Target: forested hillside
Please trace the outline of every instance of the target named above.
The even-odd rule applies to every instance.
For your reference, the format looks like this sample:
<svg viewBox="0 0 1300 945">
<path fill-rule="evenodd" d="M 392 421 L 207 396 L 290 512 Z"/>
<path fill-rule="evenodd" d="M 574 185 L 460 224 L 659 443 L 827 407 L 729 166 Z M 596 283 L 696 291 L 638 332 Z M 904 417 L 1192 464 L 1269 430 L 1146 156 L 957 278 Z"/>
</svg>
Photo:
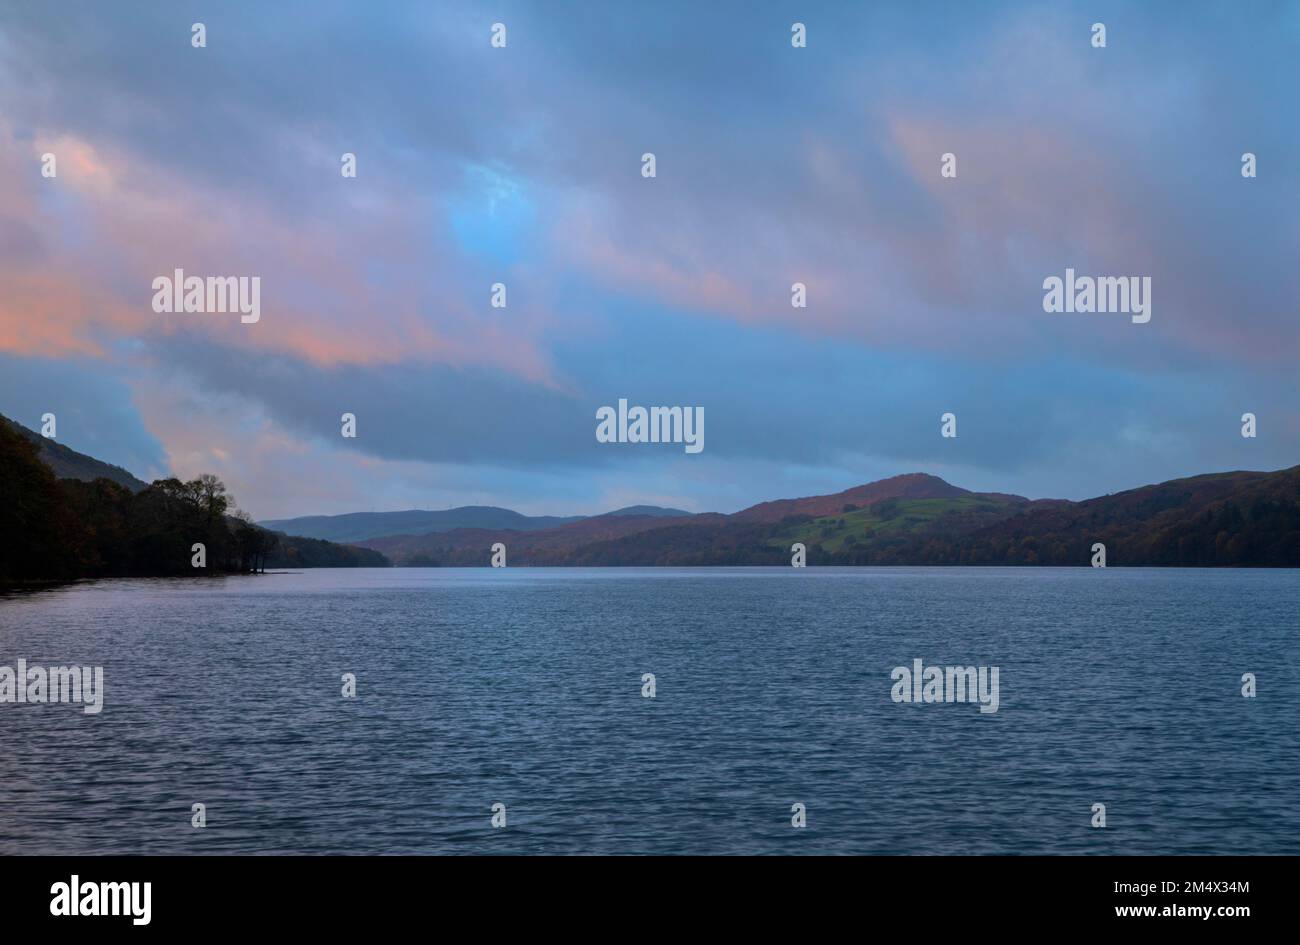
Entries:
<svg viewBox="0 0 1300 945">
<path fill-rule="evenodd" d="M 10 423 L 0 423 L 0 582 L 60 580 L 82 577 L 193 575 L 248 572 L 270 566 L 382 566 L 388 563 L 379 552 L 280 535 L 259 527 L 235 509 L 233 499 L 215 476 L 202 476 L 186 483 L 175 479 L 160 480 L 137 491 L 104 477 L 89 482 L 59 477 L 41 458 L 39 447 Z M 194 544 L 204 545 L 205 568 L 194 568 Z"/>
</svg>

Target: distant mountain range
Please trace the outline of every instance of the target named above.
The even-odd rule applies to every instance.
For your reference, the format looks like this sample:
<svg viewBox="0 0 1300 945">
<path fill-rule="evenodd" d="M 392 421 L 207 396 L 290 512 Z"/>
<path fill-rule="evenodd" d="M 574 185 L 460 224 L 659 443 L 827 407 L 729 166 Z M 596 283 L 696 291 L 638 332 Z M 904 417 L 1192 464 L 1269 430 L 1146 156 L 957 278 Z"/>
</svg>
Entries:
<svg viewBox="0 0 1300 945">
<path fill-rule="evenodd" d="M 509 565 L 640 566 L 683 565 L 789 565 L 794 542 L 806 546 L 808 565 L 1089 565 L 1094 542 L 1105 544 L 1109 566 L 1300 566 L 1300 468 L 1270 472 L 1224 472 L 1176 480 L 1082 501 L 1034 500 L 1011 494 L 971 492 L 924 473 L 901 475 L 827 495 L 764 502 L 732 514 L 698 513 L 654 506 L 633 506 L 596 516 L 527 516 L 504 508 L 475 506 L 438 511 L 417 510 L 271 520 L 260 525 L 281 534 L 280 549 L 267 566 L 420 566 L 486 566 L 494 542 L 506 544 Z M 39 459 L 61 478 L 90 482 L 105 477 L 139 494 L 149 487 L 124 470 L 79 453 L 0 416 L 0 421 L 35 446 Z"/>
<path fill-rule="evenodd" d="M 293 534 L 339 542 L 355 542 L 388 536 L 425 534 L 463 529 L 477 529 L 531 531 L 554 528 L 589 519 L 589 516 L 528 516 L 508 509 L 489 506 L 464 506 L 441 511 L 412 510 L 389 512 L 352 513 L 330 516 L 312 516 L 259 522 L 264 527 Z M 691 514 L 681 510 L 647 506 L 633 506 L 606 513 L 605 516 L 641 516 L 662 517 L 683 516 Z"/>
<path fill-rule="evenodd" d="M 430 533 L 374 537 L 356 543 L 382 552 L 400 566 L 484 566 L 496 541 L 506 545 L 510 565 L 632 566 L 789 565 L 793 543 L 805 544 L 808 565 L 1090 565 L 1094 542 L 1105 544 L 1110 566 L 1300 566 L 1300 466 L 1276 472 L 1229 472 L 1175 480 L 1084 501 L 1032 500 L 1009 494 L 971 492 L 921 472 L 898 476 L 829 495 L 765 502 L 732 514 L 631 514 L 598 516 L 546 527 L 524 529 L 465 527 Z"/>
</svg>

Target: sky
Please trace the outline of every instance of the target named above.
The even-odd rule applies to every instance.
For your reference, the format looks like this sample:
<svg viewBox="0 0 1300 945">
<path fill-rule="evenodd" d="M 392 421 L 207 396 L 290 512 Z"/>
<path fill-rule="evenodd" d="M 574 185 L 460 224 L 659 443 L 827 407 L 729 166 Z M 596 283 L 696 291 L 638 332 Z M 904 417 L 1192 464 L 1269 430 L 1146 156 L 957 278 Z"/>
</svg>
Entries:
<svg viewBox="0 0 1300 945">
<path fill-rule="evenodd" d="M 587 514 L 642 503 L 727 513 L 767 499 L 827 493 L 900 473 L 924 471 L 970 489 L 1078 499 L 1208 471 L 1285 468 L 1300 462 L 1300 124 L 1300 3 L 578 3 L 9 3 L 0 8 L 0 412 L 36 429 L 54 412 L 58 441 L 149 478 L 216 473 L 256 519 L 488 503 L 532 514 Z M 624 398 L 631 404 L 703 407 L 706 448 L 596 441 L 596 410 Z M 1070 268 L 1082 275 L 1151 277 L 1151 321 L 1136 325 L 1126 313 L 1045 313 L 1043 281 Z M 191 275 L 260 277 L 261 319 L 245 324 L 236 312 L 155 313 L 153 279 L 180 269 Z M 1257 415 L 1258 436 L 1240 435 L 1245 412 Z M 941 416 L 955 414 L 957 437 L 941 437 Z M 356 178 L 340 174 L 343 153 L 356 155 Z M 794 282 L 806 285 L 807 307 L 790 304 Z M 492 284 L 506 285 L 506 307 L 491 306 Z M 356 437 L 342 436 L 341 414 L 356 415 Z M 1242 176 L 1243 153 L 1255 154 L 1257 177 Z M 791 45 L 793 23 L 805 24 L 806 47 Z M 942 155 L 955 156 L 956 177 L 941 176 Z M 192 24 L 202 22 L 207 46 L 192 46 Z M 43 154 L 55 154 L 57 176 L 43 176 Z M 493 24 L 505 24 L 505 47 L 492 46 Z"/>
</svg>

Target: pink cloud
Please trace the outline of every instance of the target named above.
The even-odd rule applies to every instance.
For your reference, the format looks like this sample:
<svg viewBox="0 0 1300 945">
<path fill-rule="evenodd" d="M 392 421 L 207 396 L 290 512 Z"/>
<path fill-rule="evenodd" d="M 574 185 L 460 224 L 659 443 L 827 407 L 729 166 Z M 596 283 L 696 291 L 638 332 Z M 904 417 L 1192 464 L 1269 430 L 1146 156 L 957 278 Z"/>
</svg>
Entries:
<svg viewBox="0 0 1300 945">
<path fill-rule="evenodd" d="M 31 168 L 31 174 L 6 175 L 0 182 L 4 222 L 11 231 L 32 235 L 22 246 L 5 245 L 0 268 L 7 292 L 0 302 L 0 350 L 26 355 L 106 355 L 112 339 L 181 334 L 203 336 L 225 345 L 288 355 L 324 366 L 420 362 L 490 366 L 543 383 L 556 383 L 547 356 L 525 332 L 503 329 L 502 323 L 467 301 L 470 291 L 486 300 L 486 287 L 465 287 L 448 252 L 428 240 L 415 209 L 372 194 L 372 206 L 352 218 L 294 220 L 230 195 L 200 190 L 139 154 L 107 153 L 74 136 L 38 137 L 25 147 L 0 123 L 0 159 L 6 166 Z M 157 314 L 152 311 L 152 280 L 179 268 L 189 275 L 260 275 L 262 316 L 257 324 L 242 324 L 237 314 Z M 397 275 L 382 285 L 367 280 L 363 262 L 378 253 Z M 44 180 L 39 173 L 41 152 L 58 156 L 58 177 Z M 431 282 L 445 286 L 432 305 L 426 286 Z"/>
</svg>

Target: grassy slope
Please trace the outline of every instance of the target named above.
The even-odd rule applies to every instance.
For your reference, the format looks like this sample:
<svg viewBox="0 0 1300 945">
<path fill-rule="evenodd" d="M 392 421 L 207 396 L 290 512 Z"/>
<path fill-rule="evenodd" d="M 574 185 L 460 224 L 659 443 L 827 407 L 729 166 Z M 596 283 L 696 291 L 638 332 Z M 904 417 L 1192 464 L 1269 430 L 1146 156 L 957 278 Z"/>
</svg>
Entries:
<svg viewBox="0 0 1300 945">
<path fill-rule="evenodd" d="M 787 549 L 794 542 L 803 542 L 808 548 L 818 544 L 827 552 L 838 552 L 854 545 L 870 545 L 939 530 L 947 534 L 963 533 L 1004 519 L 1024 509 L 1027 503 L 1008 498 L 971 495 L 957 498 L 913 499 L 892 499 L 836 516 L 824 517 L 792 525 L 779 536 L 770 540 L 769 544 Z"/>
</svg>

